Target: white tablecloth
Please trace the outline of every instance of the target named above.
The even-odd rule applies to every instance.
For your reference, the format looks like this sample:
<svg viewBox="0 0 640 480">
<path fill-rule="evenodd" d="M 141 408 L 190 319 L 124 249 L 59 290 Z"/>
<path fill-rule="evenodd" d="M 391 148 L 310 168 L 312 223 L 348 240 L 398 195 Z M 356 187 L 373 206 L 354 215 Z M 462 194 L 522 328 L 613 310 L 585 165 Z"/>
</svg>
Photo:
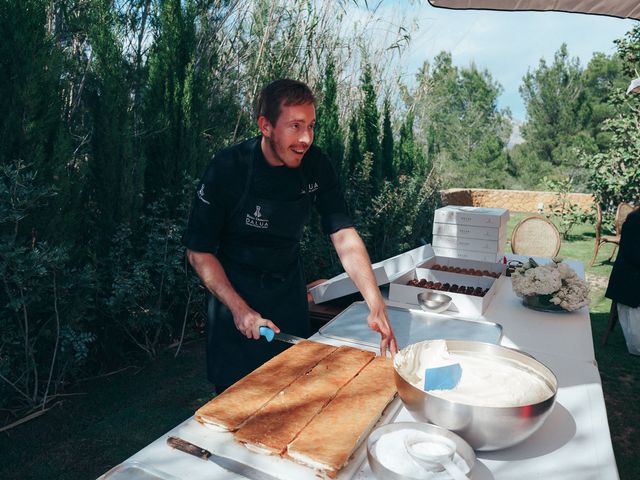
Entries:
<svg viewBox="0 0 640 480">
<path fill-rule="evenodd" d="M 543 425 L 532 437 L 512 448 L 494 452 L 479 452 L 472 478 L 476 480 L 532 480 L 537 479 L 552 480 L 606 480 L 619 478 L 612 447 L 600 378 L 595 359 L 588 308 L 571 313 L 549 313 L 537 312 L 523 307 L 512 291 L 509 279 L 504 280 L 483 318 L 503 325 L 502 345 L 518 348 L 536 357 L 556 374 L 559 385 L 556 404 Z M 192 480 L 243 478 L 231 474 L 213 464 L 172 449 L 165 444 L 167 435 L 179 436 L 215 452 L 218 447 L 210 431 L 190 418 L 128 459 L 125 463 L 139 462 L 178 478 Z M 353 477 L 359 479 L 374 478 L 366 459 Z M 404 407 L 397 416 L 396 421 L 414 421 Z M 572 260 L 571 265 L 579 274 L 584 275 L 582 264 Z M 317 335 L 312 339 L 338 344 Z M 270 473 L 285 471 L 276 466 Z M 264 465 L 281 459 L 269 458 Z M 299 476 L 292 472 L 291 480 L 298 480 Z M 242 455 L 258 455 L 247 451 Z"/>
</svg>

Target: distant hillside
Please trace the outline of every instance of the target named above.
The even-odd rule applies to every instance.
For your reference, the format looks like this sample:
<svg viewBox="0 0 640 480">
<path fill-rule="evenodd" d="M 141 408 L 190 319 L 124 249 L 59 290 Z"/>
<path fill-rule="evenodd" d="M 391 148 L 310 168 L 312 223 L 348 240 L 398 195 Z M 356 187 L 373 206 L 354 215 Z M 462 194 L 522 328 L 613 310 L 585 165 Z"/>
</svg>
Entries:
<svg viewBox="0 0 640 480">
<path fill-rule="evenodd" d="M 510 149 L 519 144 L 524 143 L 524 140 L 521 134 L 521 128 L 524 123 L 514 119 L 511 121 L 512 125 L 512 131 L 511 135 L 507 144 L 507 149 Z"/>
</svg>

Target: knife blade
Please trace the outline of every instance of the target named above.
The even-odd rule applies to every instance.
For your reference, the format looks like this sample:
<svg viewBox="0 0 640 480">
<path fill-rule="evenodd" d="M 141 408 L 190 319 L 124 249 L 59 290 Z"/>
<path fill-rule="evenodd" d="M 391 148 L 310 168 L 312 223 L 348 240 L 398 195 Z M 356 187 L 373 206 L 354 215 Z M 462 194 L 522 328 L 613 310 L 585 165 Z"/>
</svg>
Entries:
<svg viewBox="0 0 640 480">
<path fill-rule="evenodd" d="M 276 333 L 268 327 L 263 326 L 259 328 L 260 335 L 265 337 L 268 342 L 270 342 L 275 339 L 276 340 L 292 344 L 296 344 L 307 339 L 295 336 L 280 332 L 281 333 Z"/>
<path fill-rule="evenodd" d="M 192 443 L 177 437 L 169 436 L 166 443 L 171 447 L 186 453 L 193 455 L 206 461 L 211 461 L 220 467 L 228 471 L 253 480 L 279 480 L 275 477 L 251 466 L 230 458 L 217 455 Z"/>
</svg>

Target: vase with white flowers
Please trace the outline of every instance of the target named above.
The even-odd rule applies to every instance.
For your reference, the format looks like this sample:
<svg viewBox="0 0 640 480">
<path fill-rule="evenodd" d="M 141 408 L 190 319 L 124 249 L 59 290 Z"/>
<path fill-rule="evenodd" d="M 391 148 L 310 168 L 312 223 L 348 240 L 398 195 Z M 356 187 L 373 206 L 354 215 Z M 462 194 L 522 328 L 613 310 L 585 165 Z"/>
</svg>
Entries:
<svg viewBox="0 0 640 480">
<path fill-rule="evenodd" d="M 584 280 L 580 278 L 572 268 L 562 262 L 561 258 L 555 257 L 550 264 L 540 265 L 531 258 L 511 274 L 513 291 L 523 299 L 523 304 L 534 309 L 549 311 L 573 311 L 589 304 L 589 290 Z"/>
</svg>

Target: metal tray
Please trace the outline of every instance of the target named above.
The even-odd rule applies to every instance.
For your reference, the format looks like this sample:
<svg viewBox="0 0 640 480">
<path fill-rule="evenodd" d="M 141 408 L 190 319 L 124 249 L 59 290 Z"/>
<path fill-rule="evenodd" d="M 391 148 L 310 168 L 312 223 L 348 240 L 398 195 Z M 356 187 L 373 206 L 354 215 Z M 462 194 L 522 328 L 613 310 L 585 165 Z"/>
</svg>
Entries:
<svg viewBox="0 0 640 480">
<path fill-rule="evenodd" d="M 442 339 L 476 341 L 494 344 L 498 344 L 502 336 L 502 326 L 493 322 L 470 318 L 452 317 L 399 307 L 387 306 L 388 317 L 395 334 L 399 349 L 416 342 L 427 340 Z M 320 329 L 319 332 L 322 336 L 339 340 L 373 347 L 377 347 L 380 342 L 380 335 L 368 327 L 367 322 L 369 310 L 365 302 L 355 302 Z"/>
<path fill-rule="evenodd" d="M 150 466 L 137 461 L 126 461 L 121 464 L 113 468 L 97 480 L 179 480 L 178 478 L 156 469 Z"/>
</svg>

